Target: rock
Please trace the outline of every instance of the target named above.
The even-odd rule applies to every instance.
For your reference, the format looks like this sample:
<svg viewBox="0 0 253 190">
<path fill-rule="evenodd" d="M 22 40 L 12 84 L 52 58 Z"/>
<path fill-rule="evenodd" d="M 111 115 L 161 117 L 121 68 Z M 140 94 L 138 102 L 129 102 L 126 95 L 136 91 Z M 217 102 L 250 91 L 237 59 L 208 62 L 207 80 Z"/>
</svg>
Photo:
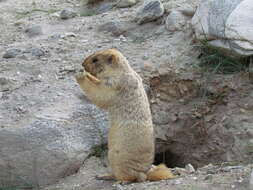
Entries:
<svg viewBox="0 0 253 190">
<path fill-rule="evenodd" d="M 229 172 L 233 170 L 241 170 L 245 168 L 242 166 L 227 166 L 221 169 L 221 171 L 225 172 Z"/>
<path fill-rule="evenodd" d="M 252 84 L 253 84 L 253 59 L 251 56 L 250 60 L 251 59 L 249 66 L 249 79 Z M 252 98 L 253 96 L 253 91 L 251 94 Z"/>
<path fill-rule="evenodd" d="M 3 77 L 0 77 L 0 92 L 13 90 L 14 88 L 15 90 L 16 86 L 15 82 L 11 79 Z"/>
<path fill-rule="evenodd" d="M 122 8 L 130 7 L 136 4 L 138 2 L 135 0 L 121 0 L 117 3 L 117 7 Z"/>
<path fill-rule="evenodd" d="M 31 53 L 33 56 L 40 57 L 45 55 L 45 53 L 42 49 L 38 48 L 32 48 L 31 51 Z"/>
<path fill-rule="evenodd" d="M 184 27 L 186 23 L 186 19 L 185 18 L 182 14 L 181 12 L 177 11 L 173 11 L 167 16 L 166 23 L 166 29 L 169 31 L 173 32 L 183 30 L 183 26 Z"/>
<path fill-rule="evenodd" d="M 26 29 L 25 28 L 25 32 L 29 37 L 33 37 L 43 34 L 42 27 L 38 25 L 33 25 L 35 26 L 31 26 Z"/>
<path fill-rule="evenodd" d="M 105 138 L 103 137 L 107 129 L 107 123 L 103 113 L 98 111 L 95 106 L 76 102 L 75 104 L 71 104 L 65 103 L 63 108 L 61 102 L 59 103 L 55 103 L 38 112 L 35 113 L 36 115 L 34 119 L 28 122 L 22 127 L 0 128 L 0 145 L 1 149 L 0 156 L 0 184 L 4 184 L 13 186 L 18 185 L 30 184 L 34 186 L 40 186 L 53 183 L 66 176 L 76 173 L 82 165 L 84 161 L 90 153 L 93 146 L 105 142 Z"/>
<path fill-rule="evenodd" d="M 60 18 L 65 20 L 68 19 L 73 18 L 77 16 L 77 13 L 71 9 L 65 9 L 61 11 L 60 14 Z"/>
<path fill-rule="evenodd" d="M 106 23 L 105 23 L 100 26 L 99 26 L 98 30 L 101 31 L 103 31 L 111 33 L 115 36 L 119 36 L 125 32 L 126 32 L 126 28 L 125 30 L 123 26 L 120 22 L 116 21 L 110 21 Z"/>
<path fill-rule="evenodd" d="M 12 58 L 16 57 L 16 56 L 21 54 L 22 51 L 20 49 L 14 48 L 13 49 L 9 49 L 3 54 L 3 58 L 9 59 L 7 58 Z"/>
<path fill-rule="evenodd" d="M 192 25 L 195 31 L 196 38 L 199 40 L 207 40 L 210 45 L 214 47 L 219 48 L 232 56 L 248 56 L 253 55 L 253 34 L 251 31 L 253 30 L 252 19 L 253 15 L 252 8 L 253 10 L 253 5 L 251 0 L 226 0 L 222 1 L 216 0 L 202 0 L 192 20 Z"/>
<path fill-rule="evenodd" d="M 209 174 L 206 176 L 205 176 L 204 180 L 212 181 L 213 179 L 213 175 Z"/>
<path fill-rule="evenodd" d="M 188 164 L 185 166 L 185 170 L 186 169 L 188 173 L 194 173 L 195 171 L 194 167 L 190 164 Z"/>
<path fill-rule="evenodd" d="M 250 189 L 253 189 L 253 172 L 252 170 L 249 181 L 249 185 Z"/>
<path fill-rule="evenodd" d="M 182 168 L 176 167 L 171 170 L 173 170 L 173 174 L 180 175 L 180 176 L 184 176 L 188 174 L 188 171 L 184 168 Z"/>
<path fill-rule="evenodd" d="M 161 17 L 164 13 L 164 9 L 163 5 L 160 0 L 146 0 L 141 7 L 137 10 L 136 19 L 136 20 L 138 24 L 142 24 L 153 21 Z"/>
<path fill-rule="evenodd" d="M 81 5 L 84 6 L 88 4 L 95 4 L 100 2 L 103 0 L 81 0 Z"/>
<path fill-rule="evenodd" d="M 186 16 L 192 17 L 193 16 L 194 16 L 196 9 L 196 8 L 191 7 L 193 6 L 187 5 L 183 5 L 176 10 L 179 11 Z"/>
<path fill-rule="evenodd" d="M 105 13 L 111 10 L 113 7 L 112 3 L 103 3 L 103 5 L 102 3 L 96 11 L 97 14 L 100 14 Z"/>
<path fill-rule="evenodd" d="M 45 55 L 45 51 L 40 48 L 29 48 L 25 50 L 24 49 L 23 53 L 27 53 L 32 55 L 33 56 L 40 57 Z"/>
</svg>

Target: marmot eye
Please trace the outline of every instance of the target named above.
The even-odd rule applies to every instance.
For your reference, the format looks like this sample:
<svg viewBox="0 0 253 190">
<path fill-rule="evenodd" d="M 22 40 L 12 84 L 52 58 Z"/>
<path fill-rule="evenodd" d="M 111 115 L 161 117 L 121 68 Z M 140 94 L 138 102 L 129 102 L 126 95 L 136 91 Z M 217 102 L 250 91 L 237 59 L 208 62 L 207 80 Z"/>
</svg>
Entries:
<svg viewBox="0 0 253 190">
<path fill-rule="evenodd" d="M 93 58 L 92 61 L 92 63 L 97 63 L 98 61 L 98 59 L 97 58 Z"/>
</svg>

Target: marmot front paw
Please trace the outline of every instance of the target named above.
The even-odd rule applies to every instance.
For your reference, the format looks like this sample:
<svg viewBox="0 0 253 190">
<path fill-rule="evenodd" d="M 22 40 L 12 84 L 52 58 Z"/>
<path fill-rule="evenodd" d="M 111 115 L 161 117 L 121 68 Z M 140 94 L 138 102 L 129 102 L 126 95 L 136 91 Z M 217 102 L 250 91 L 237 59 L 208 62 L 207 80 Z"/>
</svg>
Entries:
<svg viewBox="0 0 253 190">
<path fill-rule="evenodd" d="M 82 80 L 86 77 L 84 76 L 87 76 L 87 72 L 85 70 L 82 72 L 80 72 L 75 75 L 76 80 Z"/>
</svg>

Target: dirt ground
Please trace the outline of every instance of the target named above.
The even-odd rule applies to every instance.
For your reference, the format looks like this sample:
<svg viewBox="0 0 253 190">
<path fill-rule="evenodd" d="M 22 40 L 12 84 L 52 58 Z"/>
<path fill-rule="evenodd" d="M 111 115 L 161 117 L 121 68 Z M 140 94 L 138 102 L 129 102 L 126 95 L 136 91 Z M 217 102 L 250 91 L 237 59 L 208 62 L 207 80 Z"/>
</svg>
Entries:
<svg viewBox="0 0 253 190">
<path fill-rule="evenodd" d="M 243 165 L 231 166 L 225 164 L 218 166 L 214 166 L 211 164 L 199 169 L 192 173 L 184 173 L 179 169 L 174 169 L 176 174 L 181 173 L 176 179 L 153 182 L 136 183 L 128 184 L 119 184 L 115 181 L 105 181 L 97 180 L 94 176 L 106 174 L 107 170 L 103 165 L 104 161 L 99 159 L 95 157 L 91 157 L 90 159 L 86 161 L 84 165 L 77 174 L 66 178 L 60 181 L 57 185 L 53 185 L 45 188 L 45 190 L 94 190 L 98 189 L 105 190 L 109 190 L 113 189 L 118 190 L 157 190 L 161 189 L 168 190 L 228 190 L 232 189 L 239 190 L 251 190 L 249 183 L 249 179 L 250 173 L 253 169 L 253 165 L 241 166 Z"/>
</svg>

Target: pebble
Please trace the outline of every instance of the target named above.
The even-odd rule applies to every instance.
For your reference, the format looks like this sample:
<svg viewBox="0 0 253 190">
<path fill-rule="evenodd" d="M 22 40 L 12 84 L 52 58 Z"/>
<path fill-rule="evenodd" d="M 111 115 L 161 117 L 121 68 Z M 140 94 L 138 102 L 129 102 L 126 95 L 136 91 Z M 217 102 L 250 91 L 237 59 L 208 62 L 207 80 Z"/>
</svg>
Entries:
<svg viewBox="0 0 253 190">
<path fill-rule="evenodd" d="M 138 24 L 142 24 L 157 20 L 159 18 L 164 14 L 164 9 L 163 5 L 160 0 L 146 0 L 148 1 L 144 1 L 144 3 L 137 11 L 136 17 L 135 20 L 136 20 Z"/>
<path fill-rule="evenodd" d="M 65 20 L 68 19 L 73 18 L 77 16 L 77 13 L 71 9 L 65 9 L 61 11 L 60 14 L 60 18 Z"/>
<path fill-rule="evenodd" d="M 238 169 L 244 169 L 244 167 L 242 166 L 229 166 L 222 168 L 221 171 L 226 172 L 230 172 L 231 170 Z"/>
<path fill-rule="evenodd" d="M 167 30 L 173 32 L 183 30 L 184 25 L 185 27 L 186 21 L 186 20 L 184 16 L 181 12 L 177 11 L 172 11 L 167 17 L 165 24 Z"/>
<path fill-rule="evenodd" d="M 16 56 L 21 54 L 21 50 L 16 48 L 12 48 L 14 49 L 9 49 L 3 54 L 3 58 L 7 58 L 5 59 L 11 58 L 15 58 Z"/>
<path fill-rule="evenodd" d="M 123 24 L 117 21 L 110 21 L 108 22 L 107 22 L 103 24 L 100 26 L 99 26 L 98 30 L 101 31 L 109 32 L 110 33 L 114 35 L 115 36 L 119 36 L 125 32 L 126 32 L 126 29 L 124 29 L 123 25 L 121 25 Z"/>
<path fill-rule="evenodd" d="M 45 53 L 42 49 L 38 48 L 32 48 L 31 51 L 31 53 L 33 56 L 40 57 L 45 55 Z"/>
<path fill-rule="evenodd" d="M 195 171 L 194 167 L 190 164 L 187 164 L 185 167 L 185 170 L 186 168 L 187 172 L 192 173 L 196 172 Z"/>
<path fill-rule="evenodd" d="M 205 180 L 209 180 L 210 182 L 213 178 L 213 175 L 209 174 L 203 179 Z"/>
<path fill-rule="evenodd" d="M 25 33 L 30 37 L 36 37 L 34 36 L 42 35 L 43 34 L 42 27 L 38 25 L 33 25 L 35 26 L 31 26 L 26 29 L 25 28 Z"/>
<path fill-rule="evenodd" d="M 3 77 L 1 77 L 0 80 L 0 92 L 7 91 L 11 90 L 15 88 L 14 82 L 10 79 Z"/>
<path fill-rule="evenodd" d="M 116 190 L 123 190 L 123 186 L 119 184 L 116 185 Z"/>
<path fill-rule="evenodd" d="M 250 176 L 249 183 L 250 189 L 253 189 L 253 169 Z"/>
<path fill-rule="evenodd" d="M 182 15 L 183 14 L 186 16 L 192 17 L 195 13 L 196 9 L 190 6 L 185 6 L 181 7 L 178 9 L 181 13 L 182 11 Z"/>
<path fill-rule="evenodd" d="M 180 180 L 176 180 L 172 183 L 175 185 L 183 184 L 182 183 L 182 181 Z"/>
<path fill-rule="evenodd" d="M 99 14 L 105 13 L 109 11 L 113 8 L 113 5 L 110 3 L 103 3 L 105 4 L 101 4 L 99 8 L 98 8 L 96 12 Z"/>
<path fill-rule="evenodd" d="M 36 48 L 29 48 L 23 51 L 23 53 L 29 53 L 33 56 L 40 57 L 45 55 L 45 54 L 44 50 L 43 50 L 39 48 L 34 47 Z"/>
<path fill-rule="evenodd" d="M 119 8 L 123 8 L 130 7 L 136 4 L 138 2 L 135 0 L 121 0 L 117 3 L 117 7 Z"/>
</svg>

